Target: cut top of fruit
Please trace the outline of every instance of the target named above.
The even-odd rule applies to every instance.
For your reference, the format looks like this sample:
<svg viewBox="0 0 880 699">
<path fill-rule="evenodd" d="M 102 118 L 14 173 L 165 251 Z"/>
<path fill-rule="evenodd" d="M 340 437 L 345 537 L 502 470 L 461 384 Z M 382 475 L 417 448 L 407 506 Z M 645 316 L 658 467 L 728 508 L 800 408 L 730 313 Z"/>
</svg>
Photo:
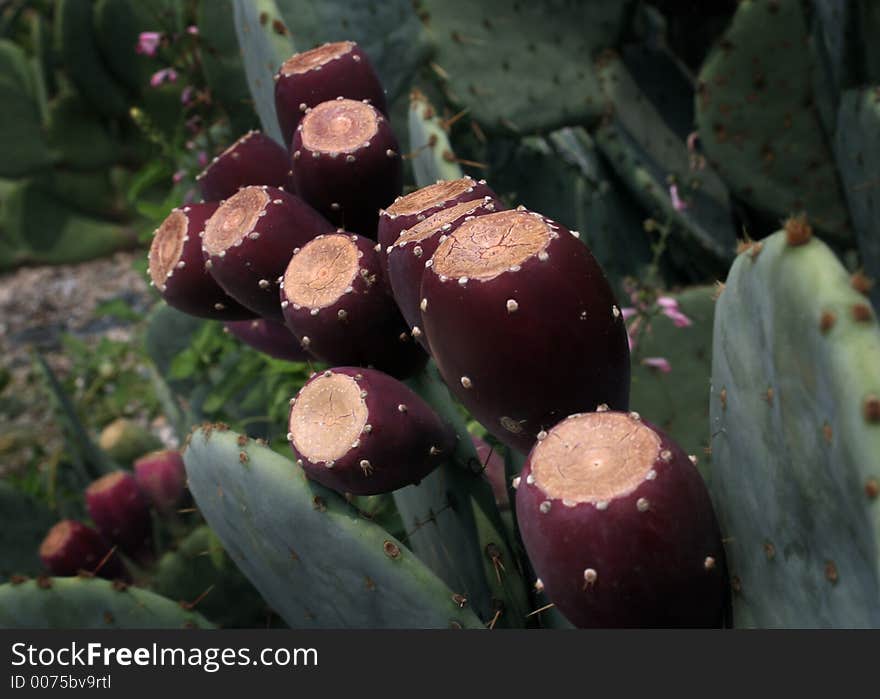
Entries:
<svg viewBox="0 0 880 699">
<path fill-rule="evenodd" d="M 308 111 L 301 123 L 302 133 L 302 145 L 309 151 L 323 153 L 350 153 L 368 144 L 378 131 L 380 113 L 367 103 L 346 99 L 338 99 L 319 104 Z"/>
<path fill-rule="evenodd" d="M 309 242 L 291 258 L 284 275 L 284 294 L 290 303 L 312 309 L 326 307 L 333 304 L 344 294 L 351 290 L 352 284 L 358 272 L 361 254 L 351 236 L 344 234 L 332 234 L 319 237 Z"/>
<path fill-rule="evenodd" d="M 154 284 L 159 290 L 163 290 L 167 280 L 182 257 L 185 239 L 188 228 L 188 218 L 182 211 L 175 209 L 163 222 L 158 229 L 152 241 L 149 253 L 149 273 Z"/>
<path fill-rule="evenodd" d="M 216 255 L 237 244 L 252 232 L 262 212 L 270 200 L 269 194 L 256 185 L 243 188 L 222 203 L 206 223 L 202 244 L 205 251 L 210 255 Z"/>
<path fill-rule="evenodd" d="M 39 553 L 42 557 L 51 557 L 63 548 L 74 533 L 75 523 L 71 520 L 62 520 L 56 524 L 51 528 L 40 546 Z"/>
<path fill-rule="evenodd" d="M 320 67 L 341 56 L 351 52 L 356 43 L 349 41 L 328 43 L 310 50 L 293 55 L 282 64 L 280 71 L 282 75 L 286 76 L 304 73 Z"/>
<path fill-rule="evenodd" d="M 114 489 L 120 482 L 130 477 L 126 471 L 115 471 L 96 480 L 89 485 L 86 490 L 86 494 L 94 494 L 103 492 Z"/>
<path fill-rule="evenodd" d="M 451 278 L 490 279 L 521 264 L 544 251 L 551 239 L 551 229 L 539 216 L 525 211 L 515 210 L 480 216 L 465 222 L 438 246 L 433 258 L 432 269 L 438 275 Z"/>
<path fill-rule="evenodd" d="M 474 186 L 474 180 L 468 177 L 448 181 L 442 181 L 426 186 L 398 199 L 386 209 L 387 213 L 394 215 L 408 215 L 417 214 L 456 198 L 465 193 Z"/>
<path fill-rule="evenodd" d="M 352 377 L 327 371 L 304 386 L 298 395 L 291 409 L 289 420 L 290 439 L 294 448 L 299 455 L 314 463 L 333 461 L 345 455 L 360 438 L 367 422 L 369 412 L 358 382 Z"/>
<path fill-rule="evenodd" d="M 485 202 L 479 199 L 460 203 L 442 210 L 419 222 L 410 228 L 402 232 L 394 245 L 401 245 L 412 242 L 418 242 L 427 238 L 439 231 L 446 225 L 474 210 Z"/>
<path fill-rule="evenodd" d="M 215 162 L 223 158 L 228 155 L 233 155 L 238 148 L 240 146 L 248 141 L 260 132 L 251 130 L 241 136 L 233 143 L 226 148 L 223 152 L 219 154 L 215 160 Z M 210 170 L 210 165 L 206 168 Z"/>
<path fill-rule="evenodd" d="M 560 499 L 568 503 L 607 502 L 631 493 L 649 476 L 661 453 L 661 442 L 657 433 L 638 418 L 626 413 L 614 412 L 596 412 L 573 415 L 555 426 L 535 447 L 531 456 L 531 474 L 535 483 L 549 498 Z"/>
</svg>

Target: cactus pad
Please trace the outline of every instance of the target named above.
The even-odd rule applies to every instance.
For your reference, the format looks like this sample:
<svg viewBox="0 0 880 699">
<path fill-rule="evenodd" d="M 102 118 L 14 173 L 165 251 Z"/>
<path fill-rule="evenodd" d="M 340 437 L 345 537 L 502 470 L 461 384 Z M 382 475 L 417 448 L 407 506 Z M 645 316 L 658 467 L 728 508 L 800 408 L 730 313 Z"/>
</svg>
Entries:
<svg viewBox="0 0 880 699">
<path fill-rule="evenodd" d="M 785 232 L 776 233 L 737 257 L 716 307 L 711 402 L 712 463 L 710 485 L 727 545 L 737 626 L 778 627 L 856 627 L 880 625 L 880 504 L 877 497 L 880 459 L 880 331 L 866 298 L 852 287 L 847 273 L 824 243 L 809 238 L 809 227 L 791 219 Z"/>
<path fill-rule="evenodd" d="M 152 592 L 96 578 L 40 578 L 26 582 L 8 583 L 0 586 L 0 628 L 13 629 L 42 629 L 183 628 L 213 628 L 211 624 L 200 615 Z"/>
<path fill-rule="evenodd" d="M 231 432 L 204 427 L 194 433 L 184 456 L 191 492 L 208 523 L 220 538 L 229 555 L 291 627 L 379 628 L 482 627 L 480 620 L 433 574 L 412 553 L 379 526 L 361 517 L 341 496 L 306 479 L 304 470 L 268 449 Z"/>
</svg>

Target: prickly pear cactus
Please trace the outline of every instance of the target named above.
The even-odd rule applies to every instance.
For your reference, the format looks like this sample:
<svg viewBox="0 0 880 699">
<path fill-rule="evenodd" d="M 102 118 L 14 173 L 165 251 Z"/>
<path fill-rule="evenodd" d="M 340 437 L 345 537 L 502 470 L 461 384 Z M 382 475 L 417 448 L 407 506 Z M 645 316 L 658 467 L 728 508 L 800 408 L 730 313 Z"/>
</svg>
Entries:
<svg viewBox="0 0 880 699">
<path fill-rule="evenodd" d="M 702 147 L 710 161 L 736 194 L 755 207 L 775 216 L 806 212 L 817 228 L 841 240 L 851 237 L 849 219 L 831 153 L 825 138 L 816 105 L 811 72 L 814 59 L 809 41 L 804 5 L 800 0 L 746 0 L 740 4 L 730 27 L 701 68 L 696 103 L 696 117 Z"/>
<path fill-rule="evenodd" d="M 711 266 L 726 264 L 733 257 L 736 235 L 733 225 L 727 188 L 712 168 L 706 167 L 694 168 L 686 143 L 669 126 L 647 95 L 640 90 L 623 61 L 617 55 L 605 54 L 599 62 L 599 76 L 604 96 L 611 108 L 611 115 L 596 133 L 597 143 L 617 173 L 628 185 L 634 194 L 654 215 L 672 221 L 683 246 Z M 671 193 L 672 185 L 681 201 L 678 205 Z"/>
<path fill-rule="evenodd" d="M 302 468 L 243 436 L 208 426 L 194 432 L 184 456 L 190 489 L 206 521 L 222 541 L 226 551 L 278 613 L 293 628 L 411 628 L 483 627 L 467 604 L 467 590 L 451 590 L 400 542 L 369 520 L 337 494 L 306 479 Z"/>
<path fill-rule="evenodd" d="M 880 282 L 880 182 L 877 178 L 880 167 L 880 86 L 861 90 L 850 90 L 843 94 L 838 115 L 838 125 L 835 143 L 837 159 L 859 245 L 862 263 L 867 274 Z M 875 309 L 880 309 L 880 284 L 875 284 L 871 291 Z"/>
<path fill-rule="evenodd" d="M 0 177 L 18 177 L 51 165 L 52 155 L 43 138 L 41 127 L 41 111 L 34 84 L 35 78 L 25 52 L 11 41 L 3 38 L 0 42 L 0 99 L 4 105 L 0 113 L 0 148 L 5 155 L 0 163 Z"/>
<path fill-rule="evenodd" d="M 247 78 L 255 109 L 262 125 L 263 132 L 278 142 L 284 145 L 275 110 L 273 76 L 279 65 L 296 50 L 275 0 L 232 0 L 236 33 Z"/>
<path fill-rule="evenodd" d="M 712 441 L 710 486 L 726 541 L 734 598 L 735 625 L 752 627 L 880 627 L 880 387 L 880 331 L 866 298 L 851 286 L 849 276 L 823 242 L 808 239 L 809 229 L 802 221 L 789 221 L 785 231 L 776 233 L 743 252 L 734 263 L 716 308 L 710 413 Z"/>
<path fill-rule="evenodd" d="M 29 180 L 23 180 L 14 184 L 4 196 L 0 225 L 4 231 L 4 240 L 0 241 L 0 271 L 24 263 L 54 264 L 79 262 L 101 256 L 133 244 L 135 240 L 134 231 L 127 227 L 85 216 L 73 210 L 53 195 L 42 190 L 37 183 Z"/>
<path fill-rule="evenodd" d="M 688 454 L 697 456 L 700 473 L 707 474 L 708 462 L 705 452 L 709 444 L 708 420 L 709 404 L 707 393 L 711 375 L 713 318 L 714 312 L 714 287 L 703 286 L 687 289 L 671 296 L 678 302 L 681 312 L 691 320 L 692 324 L 686 327 L 676 327 L 671 319 L 662 315 L 652 318 L 648 329 L 638 334 L 633 356 L 631 395 L 631 407 L 673 437 Z M 667 374 L 641 361 L 653 357 L 668 357 L 671 369 Z"/>
<path fill-rule="evenodd" d="M 59 53 L 72 81 L 91 104 L 102 114 L 108 117 L 115 117 L 124 114 L 127 109 L 127 98 L 124 90 L 115 79 L 104 62 L 99 50 L 94 24 L 94 7 L 91 0 L 59 0 L 55 9 L 55 39 Z"/>
<path fill-rule="evenodd" d="M 199 614 L 185 609 L 176 603 L 149 591 L 97 578 L 73 578 L 41 578 L 24 582 L 13 582 L 0 585 L 0 628 L 13 629 L 42 629 L 183 628 L 213 628 L 212 624 Z"/>
<path fill-rule="evenodd" d="M 226 554 L 219 540 L 207 526 L 201 526 L 192 531 L 180 544 L 176 550 L 167 552 L 159 561 L 151 586 L 157 593 L 178 602 L 191 605 L 201 614 L 223 628 L 239 628 L 266 627 L 273 618 L 270 610 L 257 591 Z"/>
<path fill-rule="evenodd" d="M 538 3 L 515 3 L 503 0 L 476 3 L 458 0 L 424 0 L 422 17 L 436 46 L 434 70 L 444 82 L 448 98 L 469 110 L 469 114 L 488 129 L 526 133 L 597 119 L 602 114 L 602 101 L 597 80 L 591 65 L 592 58 L 603 49 L 614 44 L 620 34 L 629 3 L 598 0 L 551 0 Z"/>
<path fill-rule="evenodd" d="M 424 94 L 415 88 L 410 95 L 408 118 L 408 130 L 410 151 L 415 154 L 412 160 L 414 178 L 419 187 L 424 187 L 434 183 L 438 180 L 453 180 L 461 178 L 463 174 L 461 167 L 456 161 L 450 144 L 448 135 L 436 110 Z"/>
</svg>

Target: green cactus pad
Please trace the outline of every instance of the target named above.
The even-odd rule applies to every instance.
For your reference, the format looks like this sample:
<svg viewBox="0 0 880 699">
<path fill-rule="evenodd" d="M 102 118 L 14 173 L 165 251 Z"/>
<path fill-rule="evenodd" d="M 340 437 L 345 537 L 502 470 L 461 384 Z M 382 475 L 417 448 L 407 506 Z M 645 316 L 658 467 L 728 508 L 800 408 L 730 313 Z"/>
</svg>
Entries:
<svg viewBox="0 0 880 699">
<path fill-rule="evenodd" d="M 0 150 L 3 154 L 0 164 L 0 177 L 19 177 L 49 167 L 52 163 L 52 155 L 43 138 L 39 104 L 35 93 L 34 78 L 25 54 L 14 42 L 0 38 L 0 104 L 4 105 L 0 111 Z"/>
<path fill-rule="evenodd" d="M 197 613 L 184 609 L 178 604 L 149 591 L 97 578 L 41 578 L 25 582 L 0 584 L 0 629 L 104 629 L 213 628 L 212 624 Z"/>
<path fill-rule="evenodd" d="M 469 591 L 474 609 L 489 622 L 494 616 L 498 600 L 502 602 L 503 612 L 495 621 L 498 627 L 521 627 L 525 624 L 528 605 L 524 580 L 515 563 L 501 518 L 488 480 L 481 475 L 482 467 L 467 432 L 465 421 L 440 376 L 435 364 L 431 360 L 422 373 L 408 381 L 408 385 L 430 404 L 453 428 L 458 437 L 456 450 L 450 459 L 420 483 L 394 492 L 394 499 L 408 533 L 407 542 L 421 559 L 448 584 L 462 586 Z M 496 553 L 504 568 L 503 575 L 496 571 L 495 561 L 486 552 L 490 550 Z"/>
<path fill-rule="evenodd" d="M 440 180 L 453 180 L 461 178 L 463 174 L 461 167 L 455 160 L 447 132 L 443 127 L 442 122 L 435 109 L 425 96 L 417 90 L 413 90 L 410 95 L 408 118 L 408 130 L 410 151 L 415 154 L 411 161 L 416 185 L 423 188 Z"/>
<path fill-rule="evenodd" d="M 0 582 L 5 582 L 11 575 L 35 575 L 42 571 L 42 565 L 39 558 L 38 549 L 45 535 L 58 519 L 47 507 L 25 493 L 0 480 L 0 550 L 3 554 L 0 564 Z"/>
<path fill-rule="evenodd" d="M 206 81 L 211 90 L 212 97 L 220 102 L 229 117 L 235 133 L 242 133 L 256 126 L 254 110 L 242 58 L 239 51 L 232 0 L 200 0 L 198 7 L 198 19 L 200 52 Z M 271 74 L 267 68 L 265 76 L 271 86 Z"/>
<path fill-rule="evenodd" d="M 100 115 L 75 92 L 67 92 L 60 95 L 49 103 L 49 114 L 46 140 L 60 166 L 75 170 L 92 170 L 106 168 L 116 163 L 121 156 L 121 147 L 102 122 Z"/>
<path fill-rule="evenodd" d="M 727 546 L 737 627 L 880 627 L 880 400 L 880 331 L 866 298 L 850 286 L 850 277 L 827 246 L 817 239 L 795 246 L 787 240 L 803 241 L 804 226 L 788 224 L 789 232 L 778 232 L 740 255 L 734 263 L 716 307 L 710 412 L 712 441 L 710 486 Z"/>
<path fill-rule="evenodd" d="M 690 318 L 693 324 L 682 328 L 676 327 L 671 319 L 662 315 L 652 318 L 649 329 L 638 334 L 633 356 L 630 406 L 675 439 L 687 453 L 697 456 L 700 473 L 707 474 L 708 462 L 706 451 L 710 441 L 708 427 L 709 405 L 707 390 L 711 376 L 713 320 L 715 287 L 703 286 L 687 289 L 671 296 L 678 301 L 681 312 Z M 640 360 L 650 357 L 663 357 L 669 359 L 671 370 L 668 374 L 643 364 Z"/>
<path fill-rule="evenodd" d="M 269 608 L 250 582 L 238 569 L 225 553 L 219 540 L 207 526 L 200 526 L 191 532 L 180 544 L 176 550 L 166 553 L 159 561 L 151 586 L 155 592 L 175 601 L 192 604 L 199 613 L 223 628 L 265 628 L 272 618 Z"/>
<path fill-rule="evenodd" d="M 699 76 L 700 85 L 696 99 L 696 116 L 702 148 L 735 194 L 762 211 L 780 217 L 805 211 L 816 228 L 840 240 L 852 238 L 849 219 L 829 146 L 826 142 L 813 91 L 812 70 L 813 60 L 802 0 L 744 0 L 739 6 L 730 27 L 704 64 Z"/>
<path fill-rule="evenodd" d="M 5 231 L 0 246 L 0 272 L 24 263 L 53 264 L 75 263 L 95 258 L 132 245 L 135 241 L 134 232 L 127 227 L 84 216 L 70 208 L 56 197 L 42 190 L 35 182 L 23 181 L 18 183 L 4 196 L 0 226 Z"/>
<path fill-rule="evenodd" d="M 691 167 L 692 159 L 685 143 L 665 121 L 647 95 L 640 90 L 621 59 L 617 55 L 607 54 L 599 62 L 599 76 L 604 96 L 612 108 L 612 114 L 596 133 L 596 142 L 613 168 L 629 187 L 635 197 L 659 219 L 672 221 L 677 236 L 689 252 L 686 257 L 697 256 L 710 267 L 718 267 L 732 259 L 736 243 L 727 188 L 710 167 Z M 670 192 L 670 185 L 675 185 L 686 207 L 681 210 L 674 208 Z"/>
<path fill-rule="evenodd" d="M 231 432 L 206 426 L 194 432 L 184 456 L 189 485 L 198 507 L 232 559 L 292 628 L 413 628 L 482 627 L 480 619 L 453 599 L 454 593 L 409 550 L 379 526 L 361 517 L 341 496 L 306 479 L 302 469 L 272 451 Z"/>
<path fill-rule="evenodd" d="M 126 113 L 129 101 L 123 89 L 117 82 L 104 63 L 99 50 L 95 32 L 92 0 L 58 0 L 55 9 L 55 39 L 61 61 L 71 79 L 85 98 L 103 115 L 109 117 L 119 117 Z"/>
<path fill-rule="evenodd" d="M 434 69 L 445 82 L 448 96 L 455 103 L 469 110 L 469 115 L 490 130 L 515 131 L 525 133 L 556 128 L 568 124 L 597 120 L 601 116 L 603 103 L 591 61 L 601 50 L 616 43 L 630 3 L 599 0 L 548 0 L 533 3 L 498 0 L 476 3 L 463 0 L 424 0 L 423 19 L 436 46 Z"/>
<path fill-rule="evenodd" d="M 158 60 L 136 52 L 140 33 L 148 31 L 161 31 L 162 25 L 157 15 L 161 13 L 163 1 L 146 3 L 135 0 L 96 0 L 94 7 L 94 19 L 95 37 L 102 59 L 109 70 L 120 83 L 135 93 L 149 88 L 149 74 L 162 67 Z"/>
<path fill-rule="evenodd" d="M 835 143 L 836 155 L 860 249 L 861 260 L 865 270 L 876 282 L 872 291 L 872 298 L 876 309 L 880 309 L 880 180 L 877 175 L 880 171 L 880 86 L 861 90 L 848 91 L 843 94 L 837 120 L 838 128 Z"/>
<path fill-rule="evenodd" d="M 80 213 L 106 220 L 125 220 L 130 214 L 123 194 L 117 185 L 112 171 L 105 169 L 82 172 L 57 168 L 36 173 L 31 180 L 37 188 Z"/>
</svg>

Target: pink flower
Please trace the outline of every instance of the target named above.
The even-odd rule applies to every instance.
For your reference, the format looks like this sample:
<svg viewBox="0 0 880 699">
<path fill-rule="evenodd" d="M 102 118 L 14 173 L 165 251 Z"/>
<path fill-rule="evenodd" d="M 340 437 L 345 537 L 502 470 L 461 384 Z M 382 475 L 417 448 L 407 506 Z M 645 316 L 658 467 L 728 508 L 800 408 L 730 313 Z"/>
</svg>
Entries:
<svg viewBox="0 0 880 699">
<path fill-rule="evenodd" d="M 691 319 L 684 314 L 677 310 L 664 310 L 663 313 L 672 320 L 675 326 L 679 328 L 687 327 L 692 325 Z"/>
<path fill-rule="evenodd" d="M 199 166 L 204 168 L 208 162 L 208 156 L 206 152 L 202 151 L 198 153 L 197 159 Z"/>
<path fill-rule="evenodd" d="M 148 56 L 155 56 L 159 44 L 162 36 L 160 32 L 141 32 L 135 49 L 136 53 Z"/>
<path fill-rule="evenodd" d="M 637 314 L 637 310 L 632 307 L 625 307 L 620 309 L 624 320 L 625 321 Z"/>
<path fill-rule="evenodd" d="M 676 327 L 687 327 L 693 324 L 691 319 L 681 312 L 677 300 L 671 297 L 664 296 L 657 298 L 656 303 L 662 313 L 673 321 Z"/>
<path fill-rule="evenodd" d="M 165 68 L 154 73 L 150 80 L 150 85 L 155 88 L 167 81 L 172 83 L 176 81 L 178 76 L 177 72 L 172 68 Z"/>
<path fill-rule="evenodd" d="M 198 35 L 199 33 L 198 27 L 194 25 L 189 25 L 186 30 L 188 34 L 193 35 Z"/>
<path fill-rule="evenodd" d="M 185 105 L 191 101 L 194 90 L 193 86 L 186 86 L 183 90 L 181 94 L 181 103 Z"/>
<path fill-rule="evenodd" d="M 185 176 L 185 172 L 181 170 L 179 170 L 173 174 L 172 179 L 175 184 L 179 183 L 183 178 Z"/>
<path fill-rule="evenodd" d="M 646 357 L 641 360 L 641 364 L 658 370 L 663 373 L 669 373 L 671 370 L 671 366 L 668 360 L 662 357 Z"/>
<path fill-rule="evenodd" d="M 678 212 L 686 210 L 689 206 L 685 201 L 681 199 L 678 192 L 677 185 L 669 185 L 669 193 L 673 208 Z"/>
</svg>

